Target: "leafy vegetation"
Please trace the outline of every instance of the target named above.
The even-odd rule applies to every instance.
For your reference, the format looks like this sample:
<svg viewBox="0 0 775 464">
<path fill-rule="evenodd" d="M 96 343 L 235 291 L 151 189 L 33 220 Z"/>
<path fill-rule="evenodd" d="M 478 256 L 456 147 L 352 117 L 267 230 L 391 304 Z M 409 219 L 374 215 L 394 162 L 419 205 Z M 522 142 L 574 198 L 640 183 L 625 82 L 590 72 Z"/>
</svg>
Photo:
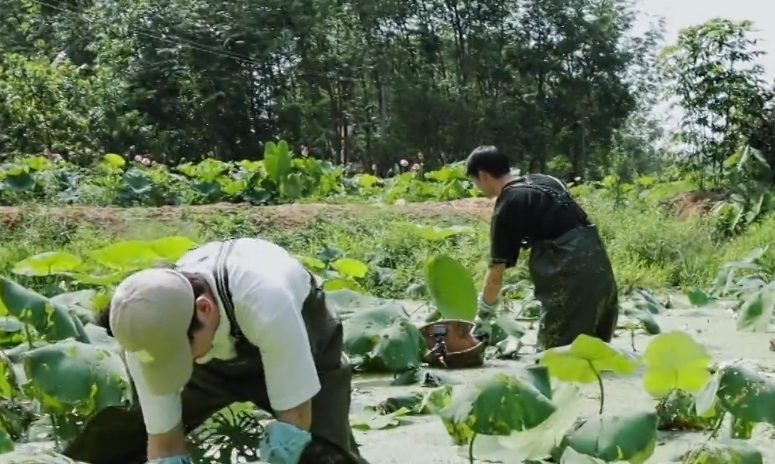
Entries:
<svg viewBox="0 0 775 464">
<path fill-rule="evenodd" d="M 416 323 L 397 300 L 380 299 L 364 293 L 358 282 L 371 273 L 368 264 L 352 258 L 332 256 L 328 263 L 313 256 L 298 257 L 323 279 L 330 301 L 340 309 L 345 321 L 345 348 L 360 371 L 393 373 L 393 385 L 419 385 L 432 388 L 409 396 L 390 399 L 354 420 L 356 428 L 366 430 L 396 427 L 413 415 L 436 414 L 454 442 L 467 447 L 470 460 L 483 459 L 515 464 L 553 458 L 553 462 L 646 462 L 655 450 L 658 432 L 681 421 L 681 430 L 704 430 L 715 438 L 727 417 L 730 440 L 696 444 L 679 462 L 686 464 L 708 464 L 729 455 L 745 455 L 746 462 L 761 462 L 761 454 L 745 443 L 757 423 L 775 424 L 770 407 L 775 398 L 775 382 L 744 365 L 732 362 L 714 366 L 706 348 L 685 332 L 673 330 L 655 334 L 642 353 L 626 352 L 583 334 L 569 346 L 547 350 L 538 356 L 538 364 L 509 374 L 486 375 L 472 384 L 460 385 L 453 377 L 424 370 L 422 360 L 428 349 Z M 13 451 L 14 442 L 54 441 L 59 446 L 76 435 L 86 419 L 105 408 L 127 404 L 130 394 L 127 374 L 115 342 L 94 324 L 94 310 L 108 302 L 111 289 L 129 272 L 176 259 L 196 243 L 184 236 L 169 236 L 157 239 L 119 241 L 79 256 L 65 251 L 42 252 L 15 263 L 12 271 L 21 279 L 56 279 L 58 286 L 48 297 L 7 278 L 0 279 L 2 365 L 0 422 L 4 433 L 4 462 L 22 462 L 29 454 Z M 441 255 L 429 258 L 423 278 L 432 304 L 442 318 L 474 321 L 476 301 L 460 295 L 475 285 L 471 276 L 454 259 Z M 219 433 L 240 434 L 233 424 L 255 419 L 255 413 L 243 406 L 220 413 L 194 435 L 200 461 L 230 462 L 236 445 L 217 437 Z M 644 390 L 658 402 L 656 409 L 611 415 L 605 412 L 605 379 L 611 375 L 632 376 L 639 372 Z M 531 319 L 506 307 L 477 324 L 489 323 L 485 341 L 491 355 L 503 358 L 502 341 L 513 340 L 515 347 L 507 358 L 519 357 L 525 330 L 520 323 Z M 721 268 L 718 279 L 731 282 L 726 288 L 738 289 L 754 278 L 749 274 L 730 277 L 730 269 L 760 270 L 755 264 L 764 250 Z M 772 320 L 772 312 L 760 311 L 754 315 L 747 305 L 749 295 L 738 294 L 738 320 L 759 318 L 740 326 L 740 330 L 753 330 Z M 579 384 L 599 384 L 599 411 L 594 415 L 581 414 Z M 637 311 L 664 312 L 664 303 L 643 292 Z M 688 290 L 688 301 L 703 305 L 726 292 Z M 220 455 L 205 457 L 214 446 L 222 451 Z"/>
<path fill-rule="evenodd" d="M 93 324 L 94 309 L 105 304 L 114 285 L 128 272 L 179 256 L 194 243 L 224 236 L 261 235 L 286 247 L 323 280 L 329 296 L 346 317 L 345 348 L 361 372 L 386 375 L 392 387 L 426 387 L 389 398 L 352 419 L 359 431 L 394 428 L 420 415 L 434 416 L 471 461 L 586 463 L 648 461 L 664 431 L 708 434 L 675 461 L 683 464 L 762 463 L 762 453 L 749 443 L 757 424 L 773 424 L 774 383 L 756 368 L 740 362 L 713 364 L 712 354 L 687 331 L 661 326 L 666 311 L 730 307 L 739 331 L 767 332 L 775 305 L 775 200 L 775 88 L 764 79 L 752 22 L 717 19 L 681 31 L 675 44 L 662 44 L 660 22 L 638 36 L 632 27 L 641 17 L 636 4 L 622 0 L 523 0 L 358 2 L 310 1 L 223 4 L 209 0 L 115 3 L 9 0 L 0 6 L 0 109 L 0 206 L 0 218 L 5 233 L 0 251 L 0 462 L 66 462 L 53 451 L 14 450 L 15 443 L 53 441 L 55 451 L 79 432 L 85 420 L 105 408 L 126 403 L 128 380 L 114 341 Z M 482 377 L 467 384 L 422 364 L 427 348 L 418 326 L 441 317 L 473 321 L 477 280 L 483 274 L 487 249 L 487 202 L 448 202 L 478 196 L 458 162 L 478 143 L 495 143 L 524 172 L 548 172 L 564 180 L 596 222 L 611 257 L 625 303 L 619 331 L 632 350 L 584 337 L 538 356 L 538 365 Z M 522 262 L 507 278 L 500 312 L 472 322 L 490 363 L 524 358 L 537 308 Z M 253 461 L 261 417 L 244 404 L 219 413 L 191 438 L 197 462 L 230 462 L 234 453 Z M 610 412 L 614 377 L 639 384 L 656 406 L 623 414 Z M 652 109 L 665 101 L 681 105 L 680 130 L 667 134 Z M 579 397 L 586 384 L 597 390 L 597 411 L 583 410 Z M 200 208 L 99 209 L 93 207 L 180 206 Z M 649 292 L 666 288 L 683 291 L 685 299 Z M 423 302 L 408 313 L 403 298 Z M 338 210 L 313 203 L 338 203 Z"/>
</svg>

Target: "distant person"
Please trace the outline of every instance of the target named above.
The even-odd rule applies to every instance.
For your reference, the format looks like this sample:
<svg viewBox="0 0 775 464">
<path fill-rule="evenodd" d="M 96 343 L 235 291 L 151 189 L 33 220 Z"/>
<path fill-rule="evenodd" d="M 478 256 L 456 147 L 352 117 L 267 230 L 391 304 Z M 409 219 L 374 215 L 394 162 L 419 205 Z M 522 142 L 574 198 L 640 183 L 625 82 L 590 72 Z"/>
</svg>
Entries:
<svg viewBox="0 0 775 464">
<path fill-rule="evenodd" d="M 364 464 L 353 437 L 349 420 L 352 368 L 343 352 L 343 331 L 340 319 L 327 306 L 325 296 L 315 277 L 282 247 L 261 239 L 243 238 L 208 243 L 187 252 L 172 268 L 155 267 L 134 273 L 118 284 L 109 307 L 98 320 L 123 348 L 136 399 L 131 408 L 109 408 L 98 413 L 63 453 L 70 458 L 92 464 L 139 464 L 151 459 L 156 464 L 189 464 L 184 437 L 216 412 L 234 402 L 247 401 L 272 414 L 276 420 L 265 427 L 265 439 L 256 444 L 263 461 L 272 464 L 299 464 L 304 453 L 317 437 L 329 445 L 330 455 L 318 456 L 326 462 Z"/>
<path fill-rule="evenodd" d="M 528 268 L 535 295 L 542 305 L 537 350 L 542 350 L 571 344 L 581 333 L 609 342 L 613 336 L 617 323 L 619 310 L 617 285 L 609 258 L 595 226 L 559 180 L 549 175 L 533 174 L 516 177 L 511 174 L 508 157 L 494 146 L 479 146 L 468 156 L 466 163 L 466 174 L 487 198 L 496 198 L 490 229 L 490 261 L 479 303 L 479 314 L 492 313 L 498 300 L 505 269 L 515 266 L 522 248 L 530 249 Z"/>
</svg>

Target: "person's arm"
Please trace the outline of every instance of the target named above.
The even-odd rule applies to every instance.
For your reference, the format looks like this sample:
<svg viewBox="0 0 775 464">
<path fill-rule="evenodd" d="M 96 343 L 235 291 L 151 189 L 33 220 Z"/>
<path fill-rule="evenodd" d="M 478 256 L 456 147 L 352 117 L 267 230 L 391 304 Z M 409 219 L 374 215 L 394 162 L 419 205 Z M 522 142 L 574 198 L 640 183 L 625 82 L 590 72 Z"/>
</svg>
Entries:
<svg viewBox="0 0 775 464">
<path fill-rule="evenodd" d="M 530 219 L 526 216 L 529 200 L 529 191 L 525 188 L 518 188 L 510 192 L 503 198 L 494 211 L 491 223 L 490 250 L 490 261 L 485 277 L 481 298 L 485 304 L 492 305 L 497 301 L 502 285 L 505 270 L 515 266 L 519 256 L 522 239 L 526 236 L 525 223 Z"/>
<path fill-rule="evenodd" d="M 312 422 L 311 398 L 320 391 L 320 384 L 311 350 L 305 325 L 297 301 L 282 282 L 266 282 L 249 288 L 242 301 L 251 302 L 251 306 L 237 311 L 237 320 L 247 340 L 257 346 L 261 352 L 269 401 L 277 420 L 291 424 L 303 430 L 309 430 Z"/>
<path fill-rule="evenodd" d="M 148 436 L 147 451 L 149 460 L 165 458 L 187 454 L 184 431 L 182 425 L 182 401 L 179 393 L 170 395 L 154 395 L 149 389 L 142 374 L 139 361 L 130 353 L 126 353 L 126 360 L 129 373 L 134 383 Z"/>
</svg>

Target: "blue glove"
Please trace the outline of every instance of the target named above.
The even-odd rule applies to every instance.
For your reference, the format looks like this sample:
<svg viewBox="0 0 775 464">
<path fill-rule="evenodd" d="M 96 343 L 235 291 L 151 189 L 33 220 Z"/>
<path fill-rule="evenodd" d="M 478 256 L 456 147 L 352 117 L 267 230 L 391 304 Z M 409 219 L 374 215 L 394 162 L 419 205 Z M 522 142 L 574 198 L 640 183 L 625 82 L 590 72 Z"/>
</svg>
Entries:
<svg viewBox="0 0 775 464">
<path fill-rule="evenodd" d="M 279 421 L 273 421 L 265 427 L 265 434 L 259 445 L 262 460 L 270 464 L 298 464 L 301 455 L 305 448 L 311 441 L 311 436 L 309 432 L 300 429 L 291 424 Z"/>
<path fill-rule="evenodd" d="M 478 297 L 477 306 L 477 313 L 480 318 L 485 318 L 494 316 L 497 309 L 497 303 L 491 304 L 486 303 L 483 299 L 482 293 L 479 293 Z"/>
<path fill-rule="evenodd" d="M 175 456 L 155 459 L 147 462 L 147 464 L 192 464 L 191 458 L 187 455 L 177 455 Z"/>
</svg>

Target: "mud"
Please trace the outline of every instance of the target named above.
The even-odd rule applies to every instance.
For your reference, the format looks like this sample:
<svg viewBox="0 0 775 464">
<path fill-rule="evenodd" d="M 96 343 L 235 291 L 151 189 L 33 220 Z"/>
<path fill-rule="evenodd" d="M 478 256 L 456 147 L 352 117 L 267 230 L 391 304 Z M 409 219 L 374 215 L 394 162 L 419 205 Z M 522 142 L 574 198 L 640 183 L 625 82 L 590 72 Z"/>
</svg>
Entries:
<svg viewBox="0 0 775 464">
<path fill-rule="evenodd" d="M 487 218 L 491 215 L 493 202 L 483 198 L 471 198 L 446 202 L 405 203 L 401 204 L 361 203 L 336 204 L 324 203 L 299 203 L 271 206 L 258 206 L 224 203 L 196 206 L 166 206 L 155 208 L 141 207 L 129 208 L 107 207 L 83 207 L 79 206 L 55 208 L 30 206 L 26 207 L 0 207 L 0 226 L 11 227 L 30 217 L 41 217 L 51 221 L 57 221 L 70 224 L 90 224 L 117 233 L 136 225 L 138 220 L 178 223 L 198 219 L 211 219 L 220 215 L 235 215 L 244 214 L 255 223 L 266 223 L 281 229 L 302 227 L 313 219 L 323 216 L 330 219 L 340 216 L 383 211 L 397 213 L 404 213 L 429 219 L 447 217 Z"/>
<path fill-rule="evenodd" d="M 682 330 L 689 332 L 695 340 L 705 345 L 716 362 L 742 359 L 757 366 L 760 371 L 767 373 L 775 371 L 775 355 L 768 350 L 771 334 L 739 332 L 735 329 L 734 315 L 722 303 L 701 309 L 690 309 L 688 302 L 682 295 L 672 295 L 677 309 L 666 310 L 663 314 L 655 316 L 663 331 Z M 433 464 L 464 463 L 463 450 L 452 445 L 438 417 L 421 416 L 413 419 L 413 423 L 392 429 L 357 432 L 356 439 L 363 447 L 363 454 L 374 464 L 404 464 L 410 462 Z M 653 410 L 657 402 L 643 390 L 639 375 L 626 378 L 605 376 L 605 413 L 630 412 L 637 410 Z M 359 410 L 389 397 L 416 390 L 420 387 L 388 387 L 390 378 L 370 378 L 356 379 L 353 411 Z M 707 440 L 707 434 L 682 432 L 678 433 L 660 433 L 659 444 L 653 456 L 647 463 L 670 463 L 693 443 Z M 531 358 L 525 358 L 519 361 L 490 361 L 482 368 L 447 372 L 458 379 L 468 381 L 497 372 L 507 373 L 533 362 Z M 772 430 L 768 425 L 759 424 L 750 443 L 764 453 L 764 462 L 775 462 L 775 448 L 772 444 Z M 599 403 L 598 386 L 593 384 L 584 386 L 584 414 L 596 414 Z M 615 347 L 632 352 L 629 333 L 611 342 Z M 638 351 L 643 351 L 651 338 L 646 335 L 635 335 L 635 346 Z M 527 343 L 534 343 L 536 331 L 532 330 L 522 339 Z"/>
</svg>

